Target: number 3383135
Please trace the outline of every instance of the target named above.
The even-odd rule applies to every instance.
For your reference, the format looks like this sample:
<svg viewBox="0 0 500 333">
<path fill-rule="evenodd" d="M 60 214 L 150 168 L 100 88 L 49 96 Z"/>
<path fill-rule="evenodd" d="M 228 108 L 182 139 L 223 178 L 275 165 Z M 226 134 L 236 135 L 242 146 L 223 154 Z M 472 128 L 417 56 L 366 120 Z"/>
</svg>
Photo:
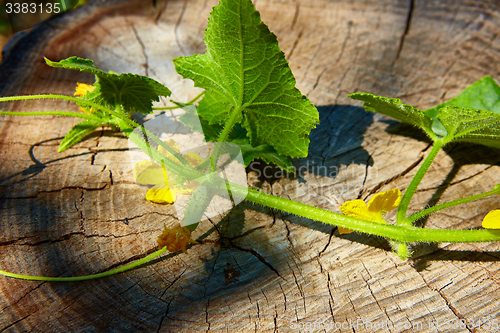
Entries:
<svg viewBox="0 0 500 333">
<path fill-rule="evenodd" d="M 50 14 L 53 13 L 58 14 L 61 10 L 60 3 L 44 3 L 46 4 L 38 3 L 17 3 L 5 2 L 6 13 L 9 14 L 14 13 L 12 14 L 29 13 L 33 14 L 36 13 L 46 13 Z"/>
</svg>

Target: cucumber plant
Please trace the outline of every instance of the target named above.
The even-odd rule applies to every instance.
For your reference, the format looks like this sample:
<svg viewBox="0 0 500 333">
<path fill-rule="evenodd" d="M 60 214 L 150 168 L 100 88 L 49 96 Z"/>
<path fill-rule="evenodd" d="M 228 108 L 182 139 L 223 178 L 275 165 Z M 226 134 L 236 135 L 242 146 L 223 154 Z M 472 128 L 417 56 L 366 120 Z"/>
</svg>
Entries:
<svg viewBox="0 0 500 333">
<path fill-rule="evenodd" d="M 486 216 L 483 229 L 471 230 L 427 229 L 414 226 L 415 221 L 430 214 L 468 202 L 500 193 L 500 186 L 496 185 L 490 191 L 434 206 L 408 216 L 407 211 L 412 198 L 438 152 L 445 146 L 453 142 L 468 142 L 500 148 L 500 88 L 490 76 L 481 79 L 450 101 L 427 110 L 419 110 L 396 99 L 392 99 L 365 93 L 354 93 L 349 97 L 364 102 L 365 111 L 380 113 L 419 128 L 432 140 L 433 146 L 403 195 L 396 189 L 375 195 L 368 204 L 360 200 L 346 202 L 341 208 L 344 215 L 268 194 L 236 184 L 231 184 L 214 175 L 215 166 L 223 152 L 216 148 L 206 160 L 194 165 L 186 157 L 130 118 L 132 111 L 145 114 L 153 112 L 152 102 L 170 96 L 170 90 L 159 82 L 141 75 L 105 72 L 97 68 L 91 60 L 72 57 L 56 62 L 46 59 L 48 66 L 92 73 L 97 79 L 91 87 L 81 87 L 78 96 L 44 95 L 1 97 L 0 102 L 39 99 L 57 99 L 75 102 L 84 112 L 49 111 L 43 112 L 0 112 L 10 116 L 53 115 L 75 117 L 84 119 L 69 131 L 60 144 L 59 151 L 64 151 L 80 141 L 99 126 L 108 125 L 118 128 L 167 172 L 180 179 L 179 185 L 195 179 L 198 187 L 190 199 L 187 215 L 189 219 L 201 220 L 204 210 L 211 198 L 225 191 L 235 197 L 317 221 L 337 226 L 341 232 L 358 232 L 387 238 L 395 251 L 403 260 L 411 256 L 410 245 L 420 242 L 487 242 L 500 240 L 500 211 L 494 211 Z M 257 158 L 274 164 L 286 171 L 294 170 L 290 158 L 307 157 L 310 131 L 319 123 L 318 111 L 307 98 L 295 87 L 296 82 L 275 36 L 262 21 L 251 0 L 222 0 L 213 8 L 205 34 L 206 53 L 174 59 L 176 71 L 185 78 L 193 80 L 196 86 L 205 89 L 201 95 L 187 103 L 172 101 L 179 106 L 193 105 L 179 119 L 194 131 L 203 132 L 206 141 L 234 143 L 240 147 L 245 166 Z M 167 251 L 185 250 L 187 245 L 196 243 L 189 238 L 197 223 L 164 230 L 158 251 L 132 264 L 100 274 L 76 277 L 36 277 L 0 271 L 4 275 L 17 278 L 50 281 L 76 281 L 102 277 L 132 269 Z M 397 208 L 396 223 L 388 223 L 384 219 L 385 212 Z"/>
</svg>

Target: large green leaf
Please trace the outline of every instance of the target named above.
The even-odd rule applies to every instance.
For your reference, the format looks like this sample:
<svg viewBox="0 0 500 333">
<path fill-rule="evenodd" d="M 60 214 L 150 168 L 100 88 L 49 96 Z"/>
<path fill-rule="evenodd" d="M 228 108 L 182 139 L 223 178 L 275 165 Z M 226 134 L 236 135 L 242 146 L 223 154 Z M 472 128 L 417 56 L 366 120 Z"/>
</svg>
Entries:
<svg viewBox="0 0 500 333">
<path fill-rule="evenodd" d="M 436 135 L 432 129 L 432 120 L 421 111 L 409 105 L 403 104 L 399 99 L 393 98 L 388 98 L 367 93 L 355 93 L 348 95 L 353 99 L 363 101 L 365 110 L 368 111 L 384 114 L 398 120 L 421 128 L 430 138 L 435 139 Z"/>
<path fill-rule="evenodd" d="M 198 114 L 210 124 L 224 124 L 233 116 L 247 130 L 251 145 L 255 147 L 265 144 L 273 146 L 279 154 L 295 157 L 307 157 L 309 141 L 308 137 L 310 132 L 319 122 L 318 112 L 308 99 L 295 88 L 296 82 L 276 38 L 262 22 L 258 13 L 250 0 L 221 0 L 218 6 L 214 7 L 205 34 L 206 54 L 176 58 L 174 62 L 177 72 L 186 78 L 194 80 L 196 86 L 206 89 L 204 97 L 199 104 Z"/>
<path fill-rule="evenodd" d="M 46 63 L 51 67 L 70 69 L 82 71 L 94 74 L 96 77 L 96 89 L 85 98 L 101 105 L 114 109 L 117 104 L 121 104 L 125 112 L 136 112 L 146 114 L 152 112 L 152 102 L 159 101 L 159 96 L 170 96 L 171 93 L 169 89 L 158 82 L 147 77 L 128 73 L 119 75 L 102 71 L 95 66 L 92 60 L 84 59 L 76 57 L 72 57 L 56 62 L 45 59 Z"/>
</svg>

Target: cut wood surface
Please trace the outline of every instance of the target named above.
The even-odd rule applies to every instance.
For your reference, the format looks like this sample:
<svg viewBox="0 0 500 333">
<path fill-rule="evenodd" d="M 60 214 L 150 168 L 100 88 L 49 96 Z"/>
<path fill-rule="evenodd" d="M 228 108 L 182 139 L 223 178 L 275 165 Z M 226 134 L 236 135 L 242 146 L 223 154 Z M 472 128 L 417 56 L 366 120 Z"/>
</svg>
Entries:
<svg viewBox="0 0 500 333">
<path fill-rule="evenodd" d="M 168 254 L 136 270 L 97 280 L 72 283 L 35 282 L 0 277 L 0 330 L 7 332 L 242 332 L 331 331 L 356 332 L 438 332 L 432 324 L 487 321 L 479 328 L 440 329 L 449 332 L 493 332 L 492 323 L 499 320 L 500 244 L 416 244 L 414 258 L 404 262 L 392 253 L 387 240 L 355 233 L 340 235 L 335 227 L 243 202 L 228 214 L 202 223 L 192 235 L 200 242 L 184 253 Z M 367 113 L 346 94 L 360 91 L 398 98 L 423 110 L 447 100 L 486 74 L 500 81 L 500 7 L 496 1 L 400 1 L 254 0 L 263 20 L 276 35 L 297 80 L 297 86 L 319 108 L 321 124 L 311 133 L 309 157 L 293 161 L 300 172 L 294 179 L 256 179 L 259 171 L 249 170 L 249 182 L 261 190 L 334 211 L 345 201 L 358 198 L 367 200 L 375 193 L 396 187 L 404 191 L 430 148 L 430 142 L 416 129 L 385 117 Z M 78 120 L 58 117 L 0 117 L 0 246 L 1 270 L 31 275 L 72 276 L 94 274 L 134 261 L 154 251 L 164 224 L 171 227 L 178 222 L 173 207 L 145 201 L 146 188 L 136 185 L 128 157 L 128 141 L 123 134 L 101 129 L 64 153 L 56 153 L 61 139 Z M 59 60 L 73 55 L 93 59 L 101 69 L 147 75 L 170 87 L 175 100 L 187 101 L 200 91 L 176 74 L 171 58 L 204 52 L 203 34 L 214 0 L 158 1 L 131 1 L 97 1 L 38 26 L 7 50 L 0 71 L 1 96 L 46 93 L 73 94 L 76 82 L 92 83 L 92 75 L 47 67 L 42 57 Z M 492 189 L 499 180 L 499 151 L 479 146 L 454 144 L 439 154 L 410 205 L 410 211 Z M 491 197 L 433 215 L 420 223 L 431 228 L 479 228 L 484 215 L 500 206 L 498 197 Z M 45 100 L 1 104 L 3 111 L 79 110 L 75 104 Z"/>
</svg>

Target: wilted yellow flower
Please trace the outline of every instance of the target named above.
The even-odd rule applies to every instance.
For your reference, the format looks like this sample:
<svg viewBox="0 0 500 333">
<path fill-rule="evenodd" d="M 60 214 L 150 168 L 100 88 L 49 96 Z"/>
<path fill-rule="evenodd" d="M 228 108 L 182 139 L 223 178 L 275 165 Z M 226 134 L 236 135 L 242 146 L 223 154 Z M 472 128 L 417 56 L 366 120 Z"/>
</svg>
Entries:
<svg viewBox="0 0 500 333">
<path fill-rule="evenodd" d="M 186 246 L 190 244 L 194 244 L 198 243 L 190 238 L 191 234 L 191 230 L 186 227 L 182 227 L 179 223 L 173 228 L 167 228 L 165 224 L 163 233 L 159 236 L 157 241 L 159 249 L 166 247 L 168 251 L 175 253 L 181 250 L 185 253 L 187 253 Z"/>
<path fill-rule="evenodd" d="M 397 208 L 401 201 L 401 193 L 399 189 L 393 189 L 374 195 L 368 203 L 368 205 L 362 200 L 358 199 L 345 202 L 339 209 L 346 215 L 361 219 L 385 224 L 387 222 L 383 219 L 383 215 L 387 212 Z M 352 232 L 352 230 L 338 226 L 339 233 L 343 234 Z"/>
</svg>

